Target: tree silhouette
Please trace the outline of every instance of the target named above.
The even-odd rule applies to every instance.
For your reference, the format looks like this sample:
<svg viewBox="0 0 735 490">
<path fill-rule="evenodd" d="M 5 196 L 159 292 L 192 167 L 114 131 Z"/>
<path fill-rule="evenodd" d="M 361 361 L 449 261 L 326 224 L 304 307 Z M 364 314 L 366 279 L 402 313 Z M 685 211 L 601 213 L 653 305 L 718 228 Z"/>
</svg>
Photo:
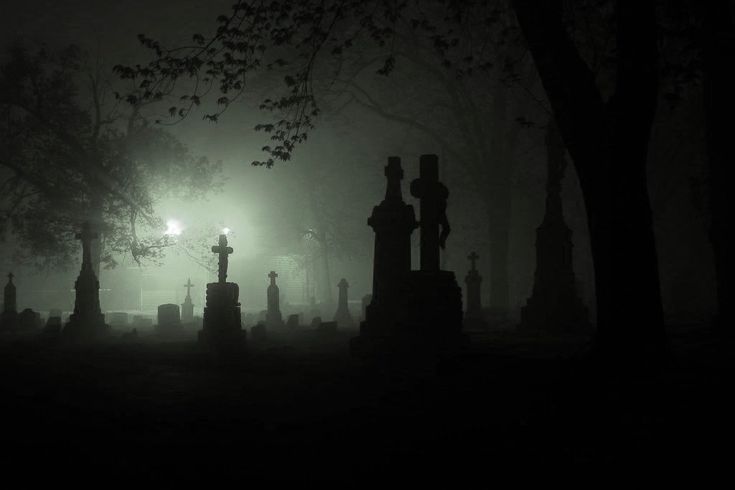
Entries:
<svg viewBox="0 0 735 490">
<path fill-rule="evenodd" d="M 178 192 L 197 197 L 213 187 L 217 166 L 204 158 L 193 157 L 182 143 L 163 129 L 149 124 L 143 112 L 144 104 L 129 107 L 116 101 L 102 66 L 93 64 L 74 46 L 56 53 L 43 49 L 33 53 L 20 45 L 11 50 L 9 59 L 0 69 L 0 105 L 3 114 L 0 129 L 4 137 L 0 164 L 4 186 L 9 190 L 3 197 L 4 209 L 3 226 L 20 240 L 21 258 L 37 265 L 67 264 L 79 255 L 73 234 L 82 220 L 89 220 L 100 234 L 100 245 L 93 250 L 93 263 L 97 273 L 101 264 L 114 267 L 116 255 L 128 253 L 137 261 L 158 257 L 172 242 L 163 232 L 163 220 L 153 212 L 155 201 L 164 195 Z"/>
</svg>

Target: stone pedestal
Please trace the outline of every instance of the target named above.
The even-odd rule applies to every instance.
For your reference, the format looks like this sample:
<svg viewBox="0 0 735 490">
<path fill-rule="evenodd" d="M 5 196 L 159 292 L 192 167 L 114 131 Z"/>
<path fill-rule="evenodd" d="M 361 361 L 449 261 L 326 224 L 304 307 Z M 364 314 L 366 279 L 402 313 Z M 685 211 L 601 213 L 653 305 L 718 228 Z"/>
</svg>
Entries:
<svg viewBox="0 0 735 490">
<path fill-rule="evenodd" d="M 265 323 L 268 328 L 272 328 L 279 329 L 285 327 L 280 309 L 280 291 L 275 281 L 278 275 L 273 271 L 271 271 L 268 276 L 271 282 L 267 289 L 267 308 L 265 320 Z"/>
<path fill-rule="evenodd" d="M 184 323 L 190 323 L 194 322 L 194 306 L 192 302 L 190 297 L 186 296 L 184 303 L 181 304 L 181 321 Z"/>
<path fill-rule="evenodd" d="M 348 291 L 349 285 L 346 279 L 342 278 L 338 285 L 339 291 L 338 302 L 338 306 L 333 319 L 339 328 L 352 328 L 354 324 L 353 319 L 348 306 Z"/>
<path fill-rule="evenodd" d="M 240 304 L 238 300 L 239 296 L 239 286 L 235 283 L 225 282 L 207 283 L 206 296 L 206 305 L 204 309 L 203 327 L 197 336 L 200 343 L 214 348 L 218 350 L 235 350 L 243 348 L 246 342 L 246 332 L 242 329 Z"/>
<path fill-rule="evenodd" d="M 99 283 L 91 268 L 83 268 L 75 284 L 76 295 L 74 311 L 70 316 L 62 332 L 63 338 L 73 341 L 88 341 L 103 338 L 109 333 L 109 326 L 105 324 L 105 319 L 100 308 L 98 292 L 99 288 Z"/>
</svg>

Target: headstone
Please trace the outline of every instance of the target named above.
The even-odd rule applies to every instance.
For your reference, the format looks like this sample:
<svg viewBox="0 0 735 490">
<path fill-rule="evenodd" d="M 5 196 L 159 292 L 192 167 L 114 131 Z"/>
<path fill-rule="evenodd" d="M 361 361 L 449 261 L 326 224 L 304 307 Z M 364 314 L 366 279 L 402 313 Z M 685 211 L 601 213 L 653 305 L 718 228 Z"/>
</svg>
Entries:
<svg viewBox="0 0 735 490">
<path fill-rule="evenodd" d="M 322 323 L 321 317 L 319 316 L 314 316 L 311 321 L 311 327 L 317 329 L 319 329 Z"/>
<path fill-rule="evenodd" d="M 402 301 L 400 292 L 411 269 L 411 234 L 418 224 L 415 218 L 414 208 L 402 200 L 401 181 L 404 176 L 400 158 L 396 157 L 389 157 L 384 173 L 387 181 L 385 197 L 379 205 L 374 207 L 367 223 L 375 232 L 372 299 L 365 312 L 366 319 L 360 327 L 368 335 L 381 335 L 390 331 L 393 323 L 397 320 Z"/>
<path fill-rule="evenodd" d="M 135 315 L 132 322 L 132 326 L 137 329 L 147 329 L 153 327 L 153 322 L 151 318 L 147 316 L 143 315 Z"/>
<path fill-rule="evenodd" d="M 532 294 L 521 311 L 520 329 L 541 330 L 560 333 L 586 333 L 590 331 L 587 309 L 578 295 L 573 267 L 571 229 L 565 224 L 561 198 L 561 185 L 566 164 L 564 157 L 565 148 L 555 125 L 551 122 L 548 127 L 546 140 L 548 165 L 546 207 L 543 221 L 537 229 L 536 242 L 536 267 Z"/>
<path fill-rule="evenodd" d="M 270 328 L 279 328 L 283 327 L 283 321 L 279 302 L 280 296 L 280 292 L 276 282 L 276 278 L 278 275 L 275 271 L 271 271 L 268 275 L 270 280 L 270 284 L 267 289 L 267 301 L 266 326 Z"/>
<path fill-rule="evenodd" d="M 170 335 L 180 333 L 182 330 L 179 304 L 163 304 L 158 306 L 157 325 L 157 333 L 164 335 Z"/>
<path fill-rule="evenodd" d="M 294 330 L 298 328 L 300 323 L 299 320 L 299 315 L 297 314 L 292 314 L 287 317 L 286 327 L 289 329 Z"/>
<path fill-rule="evenodd" d="M 184 301 L 181 305 L 181 321 L 184 323 L 190 323 L 194 321 L 194 306 L 191 297 L 190 292 L 193 285 L 188 277 L 187 282 L 184 286 L 187 290 L 186 296 Z"/>
<path fill-rule="evenodd" d="M 481 301 L 481 289 L 482 277 L 479 273 L 476 267 L 476 263 L 480 256 L 474 251 L 467 257 L 471 264 L 470 269 L 465 277 L 466 291 L 466 309 L 464 317 L 465 326 L 470 326 L 477 328 L 485 326 L 483 316 Z"/>
<path fill-rule="evenodd" d="M 128 314 L 124 312 L 113 312 L 109 314 L 109 322 L 111 326 L 116 327 L 127 327 L 128 323 Z"/>
<path fill-rule="evenodd" d="M 203 327 L 199 334 L 199 342 L 220 351 L 239 351 L 245 346 L 246 334 L 241 325 L 241 312 L 239 300 L 239 286 L 235 283 L 227 282 L 228 257 L 234 250 L 228 246 L 226 234 L 221 234 L 218 241 L 218 245 L 212 247 L 212 252 L 218 254 L 218 282 L 207 284 L 206 299 L 206 305 L 204 309 Z"/>
<path fill-rule="evenodd" d="M 62 327 L 62 321 L 61 316 L 50 316 L 47 320 L 43 330 L 43 334 L 49 336 L 55 337 L 60 335 Z"/>
<path fill-rule="evenodd" d="M 5 286 L 4 291 L 4 299 L 2 315 L 0 317 L 0 327 L 5 330 L 15 330 L 17 327 L 17 319 L 18 315 L 17 310 L 17 293 L 15 284 L 13 282 L 14 275 L 11 271 L 8 275 L 8 282 Z"/>
<path fill-rule="evenodd" d="M 99 283 L 93 269 L 91 258 L 91 242 L 99 236 L 92 232 L 89 222 L 85 222 L 80 233 L 76 234 L 77 239 L 81 240 L 83 253 L 82 267 L 79 275 L 75 283 L 75 302 L 74 311 L 70 316 L 69 321 L 64 327 L 62 334 L 65 339 L 78 341 L 93 340 L 106 335 L 109 331 L 109 327 L 105 323 L 100 307 L 99 296 Z"/>
<path fill-rule="evenodd" d="M 348 292 L 349 284 L 343 277 L 338 284 L 339 291 L 337 311 L 334 316 L 334 320 L 340 328 L 352 328 L 354 323 L 348 306 Z"/>
<path fill-rule="evenodd" d="M 18 328 L 23 331 L 34 331 L 41 330 L 43 325 L 40 314 L 29 308 L 27 308 L 18 314 Z"/>
<path fill-rule="evenodd" d="M 133 341 L 138 339 L 138 332 L 136 328 L 132 328 L 129 332 L 126 332 L 122 334 L 121 338 L 125 341 Z"/>
</svg>

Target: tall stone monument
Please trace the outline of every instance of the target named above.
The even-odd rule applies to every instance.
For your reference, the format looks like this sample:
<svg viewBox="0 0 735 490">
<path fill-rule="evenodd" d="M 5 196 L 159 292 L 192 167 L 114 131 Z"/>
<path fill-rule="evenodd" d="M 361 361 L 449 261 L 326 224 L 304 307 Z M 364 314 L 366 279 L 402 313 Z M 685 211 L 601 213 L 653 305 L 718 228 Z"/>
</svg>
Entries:
<svg viewBox="0 0 735 490">
<path fill-rule="evenodd" d="M 280 309 L 280 292 L 276 282 L 278 275 L 275 271 L 270 271 L 269 275 L 270 283 L 267 289 L 267 309 L 265 322 L 266 328 L 280 328 L 284 326 L 282 315 Z"/>
<path fill-rule="evenodd" d="M 380 205 L 375 207 L 368 223 L 375 231 L 374 279 L 372 301 L 366 308 L 366 320 L 361 324 L 359 337 L 352 339 L 351 348 L 355 355 L 367 355 L 396 352 L 409 354 L 428 351 L 435 352 L 454 349 L 462 338 L 462 294 L 453 272 L 440 270 L 440 250 L 445 245 L 450 229 L 446 214 L 448 190 L 438 179 L 438 158 L 434 155 L 422 155 L 420 162 L 420 177 L 411 183 L 411 195 L 420 199 L 421 270 L 411 271 L 410 235 L 417 226 L 412 206 L 405 204 L 401 198 L 400 181 L 403 176 L 399 158 L 391 158 L 385 172 L 388 181 L 386 197 Z"/>
<path fill-rule="evenodd" d="M 187 291 L 186 296 L 184 301 L 181 305 L 181 321 L 184 323 L 190 323 L 194 321 L 194 316 L 193 309 L 194 307 L 190 293 L 192 287 L 194 286 L 191 281 L 188 277 L 187 282 L 184 286 Z"/>
<path fill-rule="evenodd" d="M 5 286 L 4 291 L 4 297 L 3 310 L 0 319 L 0 328 L 7 330 L 14 330 L 17 326 L 18 319 L 17 304 L 17 293 L 15 284 L 13 282 L 14 275 L 11 271 L 8 275 L 8 282 Z"/>
<path fill-rule="evenodd" d="M 420 160 L 420 177 L 411 182 L 411 194 L 420 200 L 420 258 L 421 270 L 409 273 L 405 298 L 407 315 L 405 321 L 411 330 L 421 332 L 422 337 L 442 345 L 451 346 L 461 339 L 462 319 L 462 292 L 456 281 L 454 272 L 440 270 L 440 249 L 444 248 L 450 232 L 450 227 L 446 213 L 449 191 L 438 179 L 438 157 L 434 155 L 421 155 Z"/>
<path fill-rule="evenodd" d="M 238 300 L 239 294 L 239 286 L 235 283 L 227 282 L 228 257 L 234 250 L 228 246 L 226 234 L 221 234 L 217 245 L 212 247 L 212 252 L 218 255 L 218 282 L 207 283 L 206 302 L 203 318 L 203 327 L 198 336 L 199 342 L 220 351 L 233 350 L 238 350 L 245 346 L 246 332 L 242 329 L 240 305 Z"/>
<path fill-rule="evenodd" d="M 405 203 L 402 196 L 401 181 L 404 176 L 400 158 L 390 156 L 384 172 L 387 180 L 385 198 L 379 205 L 374 207 L 367 223 L 375 232 L 372 296 L 370 302 L 365 308 L 365 320 L 361 325 L 361 331 L 369 335 L 378 335 L 390 332 L 393 324 L 397 321 L 402 304 L 401 299 L 401 292 L 411 268 L 411 233 L 418 227 L 413 206 Z"/>
<path fill-rule="evenodd" d="M 565 168 L 564 147 L 555 125 L 551 123 L 547 130 L 546 144 L 548 165 L 546 207 L 543 221 L 537 229 L 536 240 L 536 267 L 532 294 L 527 303 L 521 310 L 521 329 L 542 330 L 554 332 L 586 332 L 590 327 L 586 308 L 577 294 L 575 277 L 573 269 L 571 231 L 564 220 L 561 196 L 561 185 Z"/>
<path fill-rule="evenodd" d="M 97 239 L 98 235 L 92 231 L 89 222 L 85 222 L 82 227 L 82 231 L 75 236 L 82 242 L 83 259 L 80 273 L 75 283 L 75 302 L 74 311 L 70 316 L 68 323 L 64 327 L 62 334 L 63 338 L 76 341 L 93 340 L 104 336 L 109 332 L 109 328 L 105 323 L 100 307 L 99 296 L 99 283 L 93 269 L 91 258 L 91 243 L 93 239 Z"/>
<path fill-rule="evenodd" d="M 353 319 L 348 306 L 348 291 L 349 285 L 345 278 L 342 278 L 338 285 L 339 290 L 338 301 L 338 307 L 335 313 L 333 321 L 341 328 L 352 328 L 354 324 Z"/>
<path fill-rule="evenodd" d="M 466 308 L 464 318 L 464 322 L 465 326 L 479 327 L 484 325 L 484 321 L 481 302 L 481 291 L 482 277 L 479 273 L 476 267 L 476 263 L 480 256 L 474 251 L 467 257 L 471 264 L 470 269 L 465 277 L 466 293 Z"/>
</svg>

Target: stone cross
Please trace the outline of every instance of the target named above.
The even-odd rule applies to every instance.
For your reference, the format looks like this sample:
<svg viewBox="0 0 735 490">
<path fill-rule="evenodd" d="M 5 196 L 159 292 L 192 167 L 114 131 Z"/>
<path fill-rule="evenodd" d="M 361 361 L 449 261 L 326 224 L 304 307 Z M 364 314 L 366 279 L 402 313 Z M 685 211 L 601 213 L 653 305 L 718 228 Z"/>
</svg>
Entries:
<svg viewBox="0 0 735 490">
<path fill-rule="evenodd" d="M 270 271 L 270 272 L 268 275 L 271 281 L 271 285 L 274 286 L 276 285 L 276 277 L 278 277 L 278 274 L 274 271 Z"/>
<path fill-rule="evenodd" d="M 12 283 L 14 276 L 15 275 L 11 272 L 9 272 L 7 277 L 9 278 L 9 283 Z"/>
<path fill-rule="evenodd" d="M 479 255 L 475 252 L 474 251 L 470 253 L 467 258 L 470 260 L 471 264 L 471 270 L 473 271 L 477 270 L 476 267 L 476 262 L 479 258 Z"/>
<path fill-rule="evenodd" d="M 98 238 L 97 234 L 92 232 L 91 227 L 89 222 L 84 222 L 82 226 L 82 231 L 74 236 L 82 242 L 83 254 L 82 270 L 88 269 L 92 267 L 91 258 L 91 240 Z"/>
<path fill-rule="evenodd" d="M 226 282 L 228 265 L 228 255 L 233 253 L 233 248 L 228 246 L 227 238 L 227 234 L 220 234 L 218 245 L 212 247 L 212 252 L 219 255 L 218 270 L 218 280 L 221 284 Z"/>
<path fill-rule="evenodd" d="M 440 271 L 440 248 L 444 248 L 445 242 L 449 234 L 450 229 L 446 214 L 446 209 L 448 194 L 448 190 L 438 179 L 438 157 L 434 155 L 421 155 L 420 160 L 420 177 L 411 182 L 411 194 L 420 200 L 420 263 L 422 271 Z"/>
<path fill-rule="evenodd" d="M 187 282 L 184 286 L 187 290 L 187 297 L 190 297 L 190 291 L 193 286 L 194 286 L 191 282 L 190 277 L 189 279 L 188 277 Z"/>
</svg>

